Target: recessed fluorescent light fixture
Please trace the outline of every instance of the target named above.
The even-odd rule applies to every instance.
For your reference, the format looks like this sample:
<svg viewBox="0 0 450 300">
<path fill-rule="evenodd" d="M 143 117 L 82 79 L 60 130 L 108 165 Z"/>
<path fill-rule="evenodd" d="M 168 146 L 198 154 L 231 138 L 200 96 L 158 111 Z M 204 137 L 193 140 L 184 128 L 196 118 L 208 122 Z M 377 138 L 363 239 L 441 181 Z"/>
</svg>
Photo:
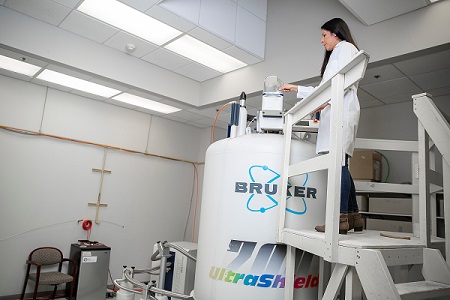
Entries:
<svg viewBox="0 0 450 300">
<path fill-rule="evenodd" d="M 17 73 L 32 77 L 33 76 L 42 68 L 22 61 L 17 60 L 1 55 L 0 56 L 0 68 Z"/>
<path fill-rule="evenodd" d="M 36 77 L 38 79 L 64 86 L 74 89 L 82 91 L 107 98 L 109 98 L 121 92 L 121 91 L 104 86 L 74 77 L 66 75 L 61 73 L 46 69 Z"/>
<path fill-rule="evenodd" d="M 112 98 L 112 99 L 129 104 L 135 106 L 140 107 L 151 110 L 166 114 L 168 114 L 179 111 L 182 109 L 177 108 L 164 104 L 151 100 L 141 97 L 127 93 L 122 93 Z"/>
<path fill-rule="evenodd" d="M 169 50 L 206 66 L 222 73 L 226 73 L 246 66 L 246 64 L 227 54 L 218 50 L 215 48 L 188 35 L 186 35 L 164 46 Z"/>
<path fill-rule="evenodd" d="M 115 0 L 86 0 L 76 9 L 88 15 L 141 38 L 156 44 L 161 45 L 181 34 L 180 31 L 143 13 L 120 2 Z"/>
</svg>

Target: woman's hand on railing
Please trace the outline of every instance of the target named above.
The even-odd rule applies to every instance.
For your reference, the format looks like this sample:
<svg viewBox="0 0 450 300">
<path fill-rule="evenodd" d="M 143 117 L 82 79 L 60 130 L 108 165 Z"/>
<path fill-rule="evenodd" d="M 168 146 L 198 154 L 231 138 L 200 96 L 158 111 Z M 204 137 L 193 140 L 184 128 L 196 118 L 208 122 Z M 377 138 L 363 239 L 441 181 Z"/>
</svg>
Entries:
<svg viewBox="0 0 450 300">
<path fill-rule="evenodd" d="M 330 105 L 331 107 L 331 104 L 330 103 L 326 103 L 324 104 L 318 108 L 318 109 L 313 112 L 314 114 L 321 111 L 326 107 Z"/>
<path fill-rule="evenodd" d="M 279 90 L 285 92 L 298 92 L 298 87 L 297 85 L 289 84 L 283 84 L 280 88 Z"/>
</svg>

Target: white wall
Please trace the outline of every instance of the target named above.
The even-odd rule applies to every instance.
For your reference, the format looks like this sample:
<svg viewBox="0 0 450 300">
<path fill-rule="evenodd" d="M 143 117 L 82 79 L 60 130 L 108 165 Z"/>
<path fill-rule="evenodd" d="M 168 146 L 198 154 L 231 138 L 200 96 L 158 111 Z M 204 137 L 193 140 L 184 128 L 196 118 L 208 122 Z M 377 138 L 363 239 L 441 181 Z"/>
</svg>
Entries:
<svg viewBox="0 0 450 300">
<path fill-rule="evenodd" d="M 31 250 L 40 246 L 54 246 L 60 248 L 68 257 L 71 244 L 87 237 L 77 220 L 95 219 L 95 207 L 88 206 L 88 202 L 97 202 L 101 176 L 91 168 L 102 168 L 105 148 L 46 137 L 20 134 L 0 129 L 0 197 L 2 205 L 0 212 L 0 296 L 19 294 L 23 283 L 26 257 Z M 113 173 L 104 175 L 101 202 L 109 205 L 100 209 L 99 216 L 100 224 L 94 224 L 90 239 L 104 243 L 112 248 L 110 267 L 113 278 L 120 278 L 122 266 L 149 267 L 154 243 L 160 240 L 176 241 L 191 240 L 195 201 L 194 164 L 110 149 L 106 153 L 105 168 Z M 108 145 L 196 162 L 203 162 L 205 149 L 209 144 L 210 131 L 200 129 L 146 114 L 7 77 L 0 75 L 0 125 Z M 200 197 L 203 165 L 198 165 Z M 197 208 L 197 227 L 199 213 Z"/>
</svg>

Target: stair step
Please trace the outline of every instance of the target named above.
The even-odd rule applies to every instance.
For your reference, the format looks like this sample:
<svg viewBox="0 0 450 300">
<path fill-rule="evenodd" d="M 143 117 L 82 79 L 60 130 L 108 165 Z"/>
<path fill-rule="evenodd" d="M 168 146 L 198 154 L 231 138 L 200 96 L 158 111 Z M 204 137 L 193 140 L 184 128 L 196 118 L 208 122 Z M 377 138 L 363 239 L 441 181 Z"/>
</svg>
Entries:
<svg viewBox="0 0 450 300">
<path fill-rule="evenodd" d="M 450 296 L 450 285 L 436 282 L 432 281 L 419 281 L 417 282 L 412 282 L 396 284 L 398 292 L 402 299 L 414 300 L 415 299 L 426 299 L 434 297 Z"/>
</svg>

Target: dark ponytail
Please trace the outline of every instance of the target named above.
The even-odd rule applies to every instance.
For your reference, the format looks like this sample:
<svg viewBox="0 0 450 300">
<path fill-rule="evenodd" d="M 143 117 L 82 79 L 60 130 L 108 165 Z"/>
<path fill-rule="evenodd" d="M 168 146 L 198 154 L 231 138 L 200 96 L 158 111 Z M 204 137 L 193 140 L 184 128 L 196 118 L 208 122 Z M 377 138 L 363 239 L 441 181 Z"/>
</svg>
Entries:
<svg viewBox="0 0 450 300">
<path fill-rule="evenodd" d="M 352 44 L 359 50 L 359 49 L 354 40 L 352 36 L 349 28 L 347 24 L 341 18 L 335 18 L 328 21 L 322 25 L 321 29 L 329 31 L 333 34 L 333 33 L 341 40 L 346 41 Z M 323 63 L 321 69 L 321 76 L 322 78 L 329 60 L 332 51 L 325 50 L 325 53 Z"/>
</svg>

